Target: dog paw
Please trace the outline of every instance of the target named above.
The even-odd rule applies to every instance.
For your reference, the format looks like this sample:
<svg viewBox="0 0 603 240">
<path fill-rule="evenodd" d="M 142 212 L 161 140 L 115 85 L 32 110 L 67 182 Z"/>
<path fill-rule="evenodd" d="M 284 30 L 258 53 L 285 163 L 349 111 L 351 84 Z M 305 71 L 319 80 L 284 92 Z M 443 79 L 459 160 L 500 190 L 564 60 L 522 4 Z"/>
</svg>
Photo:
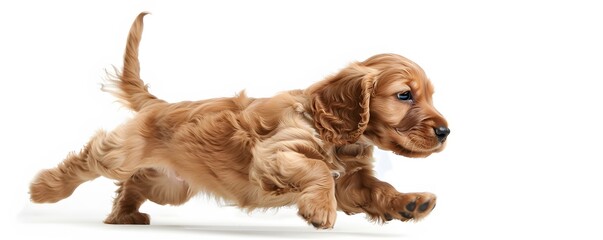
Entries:
<svg viewBox="0 0 603 240">
<path fill-rule="evenodd" d="M 335 199 L 329 199 L 327 200 L 303 201 L 298 203 L 299 208 L 298 215 L 305 219 L 308 223 L 317 229 L 330 229 L 334 226 L 336 219 L 337 214 L 336 209 L 336 204 Z"/>
<path fill-rule="evenodd" d="M 104 222 L 104 223 L 109 224 L 132 224 L 149 225 L 150 223 L 150 217 L 148 214 L 144 213 L 137 212 L 133 212 L 133 213 L 122 214 L 116 215 L 118 214 L 112 214 L 107 217 Z"/>
<path fill-rule="evenodd" d="M 35 203 L 54 203 L 59 201 L 71 195 L 79 184 L 80 183 L 74 182 L 66 181 L 57 174 L 56 175 L 56 170 L 52 169 L 53 170 L 45 170 L 39 173 L 34 180 L 30 185 L 29 192 L 31 201 Z"/>
<path fill-rule="evenodd" d="M 317 229 L 332 229 L 334 225 L 336 218 L 336 214 L 337 214 L 335 209 L 321 209 L 315 208 L 311 209 L 305 208 L 299 208 L 298 214 L 303 218 L 311 225 Z"/>
<path fill-rule="evenodd" d="M 436 195 L 429 193 L 407 193 L 397 195 L 391 202 L 390 210 L 383 213 L 381 219 L 385 221 L 390 221 L 394 219 L 398 219 L 405 222 L 411 220 L 419 220 L 425 217 L 435 208 L 436 202 Z"/>
</svg>

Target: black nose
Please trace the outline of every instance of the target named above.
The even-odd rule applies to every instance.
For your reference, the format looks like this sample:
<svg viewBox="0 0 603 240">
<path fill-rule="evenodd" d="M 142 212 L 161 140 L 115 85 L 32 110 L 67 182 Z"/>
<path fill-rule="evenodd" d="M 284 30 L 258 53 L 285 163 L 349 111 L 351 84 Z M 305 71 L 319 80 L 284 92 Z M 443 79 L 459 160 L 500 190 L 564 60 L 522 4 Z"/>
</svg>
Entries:
<svg viewBox="0 0 603 240">
<path fill-rule="evenodd" d="M 442 126 L 434 128 L 435 133 L 437 137 L 440 142 L 444 142 L 449 134 L 450 133 L 450 129 L 444 126 Z"/>
</svg>

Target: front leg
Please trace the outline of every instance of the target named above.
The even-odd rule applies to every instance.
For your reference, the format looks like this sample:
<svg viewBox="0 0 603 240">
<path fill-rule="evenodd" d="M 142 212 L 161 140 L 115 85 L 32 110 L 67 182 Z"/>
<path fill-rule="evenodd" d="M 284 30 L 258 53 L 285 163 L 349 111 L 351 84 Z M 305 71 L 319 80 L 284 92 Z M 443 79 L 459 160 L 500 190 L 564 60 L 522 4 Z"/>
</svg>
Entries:
<svg viewBox="0 0 603 240">
<path fill-rule="evenodd" d="M 296 194 L 291 203 L 295 202 L 298 207 L 298 214 L 310 224 L 319 229 L 329 229 L 334 227 L 337 214 L 337 205 L 335 197 L 335 184 L 330 169 L 325 161 L 325 154 L 320 152 L 319 139 L 315 139 L 312 131 L 301 131 L 297 128 L 284 128 L 270 138 L 258 143 L 253 150 L 254 156 L 251 165 L 249 177 L 251 181 L 259 186 L 267 194 L 275 196 L 291 193 Z"/>
<path fill-rule="evenodd" d="M 364 212 L 370 220 L 377 221 L 381 223 L 395 219 L 403 221 L 414 220 L 419 220 L 425 217 L 432 211 L 436 204 L 436 195 L 429 193 L 400 193 L 394 187 L 387 183 L 379 180 L 373 176 L 373 171 L 368 168 L 359 167 L 353 171 L 346 174 L 336 181 L 336 197 L 338 205 L 338 209 L 343 211 L 347 214 L 352 214 Z"/>
</svg>

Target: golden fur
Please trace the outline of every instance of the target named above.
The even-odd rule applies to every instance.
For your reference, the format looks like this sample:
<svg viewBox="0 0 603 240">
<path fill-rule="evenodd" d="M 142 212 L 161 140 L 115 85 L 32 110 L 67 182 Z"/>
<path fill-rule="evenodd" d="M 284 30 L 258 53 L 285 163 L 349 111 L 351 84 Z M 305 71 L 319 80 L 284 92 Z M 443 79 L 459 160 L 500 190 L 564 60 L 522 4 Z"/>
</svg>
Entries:
<svg viewBox="0 0 603 240">
<path fill-rule="evenodd" d="M 270 98 L 249 98 L 243 92 L 234 97 L 172 103 L 168 103 L 150 94 L 139 76 L 138 46 L 141 39 L 144 13 L 140 13 L 133 24 L 127 41 L 123 71 L 103 89 L 116 95 L 124 104 L 137 113 L 134 118 L 110 132 L 98 131 L 79 153 L 72 153 L 55 168 L 41 171 L 30 184 L 31 201 L 38 203 L 53 203 L 70 196 L 78 185 L 101 176 L 117 180 L 119 186 L 112 211 L 104 222 L 112 224 L 150 224 L 149 215 L 139 212 L 139 207 L 147 200 L 160 204 L 180 205 L 201 192 L 209 193 L 244 209 L 271 208 L 296 204 L 302 217 L 316 228 L 333 228 L 337 209 L 349 214 L 366 213 L 369 219 L 381 222 L 397 219 L 404 221 L 421 219 L 430 213 L 436 202 L 436 197 L 429 193 L 399 193 L 391 185 L 374 178 L 372 160 L 373 145 L 409 157 L 425 157 L 444 148 L 444 141 L 449 131 L 445 120 L 432 105 L 431 97 L 433 88 L 422 69 L 410 60 L 395 54 L 380 54 L 361 62 L 352 63 L 338 73 L 312 85 L 308 89 L 284 92 Z M 398 95 L 405 92 L 412 94 L 412 100 L 401 100 Z M 445 132 L 433 131 L 438 127 Z"/>
</svg>

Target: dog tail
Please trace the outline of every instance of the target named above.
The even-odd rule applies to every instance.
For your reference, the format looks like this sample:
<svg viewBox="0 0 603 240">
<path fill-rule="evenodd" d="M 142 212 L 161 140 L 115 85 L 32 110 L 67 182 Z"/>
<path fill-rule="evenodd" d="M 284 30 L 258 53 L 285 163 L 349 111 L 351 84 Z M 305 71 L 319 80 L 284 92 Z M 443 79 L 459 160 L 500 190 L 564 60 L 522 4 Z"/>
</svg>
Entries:
<svg viewBox="0 0 603 240">
<path fill-rule="evenodd" d="M 117 74 L 109 79 L 106 84 L 102 84 L 102 90 L 110 93 L 118 97 L 125 106 L 135 111 L 139 111 L 147 106 L 157 103 L 164 103 L 165 101 L 159 99 L 153 95 L 148 90 L 148 86 L 144 83 L 140 77 L 140 63 L 138 57 L 138 52 L 143 30 L 143 19 L 147 12 L 142 12 L 137 16 L 130 29 L 124 56 L 124 64 L 123 69 L 120 74 L 116 69 Z"/>
</svg>

